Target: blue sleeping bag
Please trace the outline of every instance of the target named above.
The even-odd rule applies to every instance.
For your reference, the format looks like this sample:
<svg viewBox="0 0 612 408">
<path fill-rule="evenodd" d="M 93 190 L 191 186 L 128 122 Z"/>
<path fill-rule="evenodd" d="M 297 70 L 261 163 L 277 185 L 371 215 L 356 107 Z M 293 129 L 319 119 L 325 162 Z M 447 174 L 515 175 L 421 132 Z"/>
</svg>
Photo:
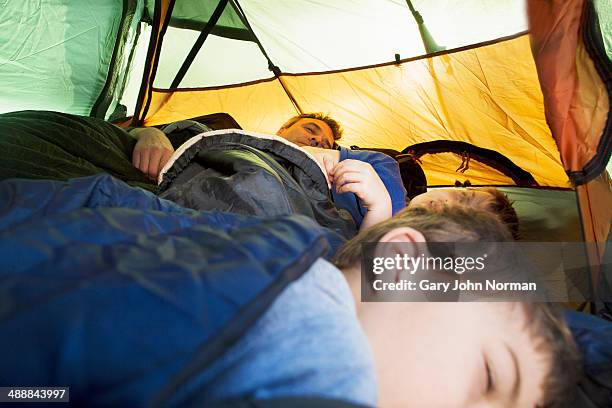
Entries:
<svg viewBox="0 0 612 408">
<path fill-rule="evenodd" d="M 568 310 L 565 314 L 566 320 L 582 353 L 584 375 L 575 398 L 571 405 L 574 408 L 601 408 L 612 407 L 612 322 L 594 316 Z"/>
<path fill-rule="evenodd" d="M 319 257 L 329 255 L 341 239 L 307 217 L 295 215 L 265 220 L 217 212 L 202 212 L 186 209 L 103 174 L 64 182 L 52 181 L 8 180 L 0 183 L 0 349 L 2 353 L 0 368 L 0 386 L 69 386 L 71 404 L 87 406 L 143 406 L 147 405 L 180 406 L 194 389 L 199 373 L 241 337 L 287 285 L 299 277 Z"/>
<path fill-rule="evenodd" d="M 0 182 L 0 367 L 0 386 L 70 386 L 71 406 L 182 406 L 197 389 L 199 373 L 241 337 L 289 283 L 298 278 L 320 256 L 329 256 L 340 243 L 340 237 L 303 216 L 295 215 L 266 220 L 217 212 L 200 212 L 181 207 L 103 174 L 64 182 L 54 181 L 11 180 Z M 584 314 L 568 312 L 567 319 L 584 356 L 586 374 L 573 407 L 612 407 L 612 323 Z M 305 396 L 274 401 L 231 401 L 220 404 L 224 407 L 351 407 L 348 403 Z"/>
</svg>

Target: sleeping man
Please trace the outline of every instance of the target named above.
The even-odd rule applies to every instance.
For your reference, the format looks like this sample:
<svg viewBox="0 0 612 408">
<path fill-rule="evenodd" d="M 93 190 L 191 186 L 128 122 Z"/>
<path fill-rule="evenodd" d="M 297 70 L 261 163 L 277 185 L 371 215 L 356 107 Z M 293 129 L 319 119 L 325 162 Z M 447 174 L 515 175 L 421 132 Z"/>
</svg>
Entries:
<svg viewBox="0 0 612 408">
<path fill-rule="evenodd" d="M 511 239 L 505 225 L 490 213 L 454 204 L 435 210 L 420 208 L 407 210 L 360 233 L 337 250 L 333 264 L 325 260 L 332 233 L 305 216 L 291 215 L 264 219 L 224 213 L 192 211 L 104 175 L 67 181 L 6 180 L 0 183 L 0 225 L 0 258 L 3 262 L 0 291 L 4 306 L 0 312 L 0 349 L 5 351 L 0 369 L 0 386 L 70 386 L 70 402 L 82 406 L 243 406 L 276 407 L 280 406 L 337 407 L 367 406 L 396 407 L 560 407 L 569 402 L 568 396 L 575 384 L 578 361 L 572 339 L 560 318 L 545 306 L 514 303 L 361 302 L 361 243 L 405 243 L 411 256 L 426 242 L 497 242 Z M 399 246 L 385 245 L 391 257 Z"/>
<path fill-rule="evenodd" d="M 336 151 L 336 141 L 341 138 L 343 131 L 339 123 L 329 116 L 319 113 L 308 113 L 293 117 L 283 124 L 276 134 L 286 140 L 298 146 L 315 158 L 324 170 L 329 181 L 334 202 L 337 207 L 347 210 L 360 228 L 364 229 L 381 221 L 387 220 L 405 206 L 406 192 L 402 183 L 397 162 L 385 154 L 367 151 L 353 151 L 340 146 Z M 170 158 L 175 149 L 164 132 L 155 128 L 136 128 L 129 133 L 138 140 L 133 151 L 132 160 L 134 166 L 153 179 L 157 179 L 158 175 Z"/>
<path fill-rule="evenodd" d="M 316 160 L 324 171 L 329 181 L 334 202 L 337 207 L 347 210 L 362 229 L 388 219 L 404 207 L 406 192 L 403 186 L 397 162 L 385 154 L 363 150 L 350 150 L 342 147 L 335 149 L 330 148 L 342 136 L 342 130 L 337 122 L 328 116 L 317 113 L 294 116 L 280 128 L 276 134 L 299 146 Z M 496 188 L 474 189 L 442 188 L 428 191 L 413 198 L 410 202 L 410 207 L 427 207 L 434 208 L 450 203 L 456 203 L 477 209 L 488 210 L 499 216 L 510 229 L 514 239 L 518 239 L 518 219 L 512 205 L 506 196 Z M 134 150 L 134 165 L 150 175 L 157 175 L 173 151 L 172 146 L 164 133 L 154 128 L 134 129 L 133 133 L 143 132 Z"/>
<path fill-rule="evenodd" d="M 318 113 L 310 113 L 296 116 L 291 118 L 277 131 L 277 135 L 299 146 L 309 146 L 330 149 L 335 146 L 335 141 L 341 138 L 343 131 L 339 123 L 329 116 Z M 156 128 L 147 127 L 133 129 L 129 133 L 137 139 L 132 156 L 133 165 L 153 179 L 157 179 L 158 175 L 174 151 L 174 147 L 164 132 Z"/>
<path fill-rule="evenodd" d="M 0 180 L 15 178 L 65 180 L 107 172 L 131 185 L 157 193 L 191 208 L 200 210 L 217 209 L 251 215 L 266 216 L 299 213 L 315 218 L 322 225 L 337 230 L 345 239 L 354 236 L 367 213 L 378 214 L 377 219 L 366 222 L 365 227 L 390 216 L 388 202 L 390 195 L 392 214 L 404 207 L 405 193 L 394 160 L 380 153 L 378 163 L 370 160 L 370 166 L 360 167 L 357 171 L 364 181 L 376 179 L 374 172 L 389 171 L 397 176 L 395 189 L 389 186 L 390 177 L 380 176 L 389 194 L 375 194 L 375 198 L 385 204 L 373 206 L 368 200 L 367 208 L 359 197 L 348 190 L 356 186 L 354 182 L 347 182 L 343 193 L 338 193 L 336 188 L 331 189 L 335 202 L 331 200 L 325 174 L 300 146 L 315 149 L 319 146 L 330 147 L 342 131 L 330 118 L 314 113 L 291 119 L 278 132 L 280 141 L 293 141 L 286 146 L 279 142 L 256 143 L 252 132 L 238 131 L 231 135 L 219 135 L 217 155 L 207 155 L 208 145 L 198 152 L 200 160 L 178 179 L 182 185 L 159 184 L 149 176 L 157 173 L 174 148 L 180 149 L 186 139 L 171 133 L 169 141 L 160 130 L 151 128 L 135 129 L 130 133 L 101 119 L 47 111 L 23 111 L 0 114 L 0 147 L 4 154 L 0 163 Z M 202 168 L 209 169 L 214 180 L 205 180 L 199 185 L 211 187 L 205 191 L 195 188 L 187 191 L 188 176 Z M 342 149 L 342 159 L 348 163 L 358 154 Z M 272 168 L 265 163 L 271 159 Z M 264 152 L 259 148 L 271 148 Z"/>
</svg>

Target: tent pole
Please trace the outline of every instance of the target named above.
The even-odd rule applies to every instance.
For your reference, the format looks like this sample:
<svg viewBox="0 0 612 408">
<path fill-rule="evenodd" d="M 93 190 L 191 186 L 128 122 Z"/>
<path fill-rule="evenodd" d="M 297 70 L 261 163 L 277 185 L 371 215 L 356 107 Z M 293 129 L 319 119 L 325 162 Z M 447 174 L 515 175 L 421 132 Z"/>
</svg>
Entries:
<svg viewBox="0 0 612 408">
<path fill-rule="evenodd" d="M 301 115 L 303 112 L 300 106 L 291 93 L 283 81 L 281 77 L 282 73 L 279 68 L 279 67 L 274 64 L 263 47 L 263 46 L 252 28 L 246 17 L 246 15 L 237 0 L 229 0 L 232 4 L 237 12 L 242 21 L 253 36 L 260 50 L 268 62 L 268 69 L 273 73 L 275 77 L 279 82 L 281 86 L 293 105 L 296 110 Z"/>
<path fill-rule="evenodd" d="M 279 75 L 275 77 L 277 77 L 281 86 L 287 95 L 294 106 L 299 115 L 304 113 L 300 106 L 293 96 L 287 88 L 283 81 L 281 76 Z"/>
<path fill-rule="evenodd" d="M 425 25 L 424 20 L 420 13 L 416 10 L 412 4 L 411 0 L 405 0 L 417 24 L 425 50 L 427 54 L 438 52 L 446 49 L 446 47 L 437 45 L 433 37 L 428 30 Z"/>
<path fill-rule="evenodd" d="M 218 21 L 223 12 L 227 6 L 228 0 L 220 0 L 205 26 L 201 31 L 198 37 L 177 73 L 171 84 L 170 88 L 174 89 L 178 88 L 180 84 L 207 38 L 210 33 Z"/>
<path fill-rule="evenodd" d="M 155 4 L 151 36 L 144 69 L 143 76 L 132 122 L 132 126 L 142 126 L 150 105 L 153 82 L 161 50 L 162 40 L 170 20 L 175 0 L 155 0 Z"/>
</svg>

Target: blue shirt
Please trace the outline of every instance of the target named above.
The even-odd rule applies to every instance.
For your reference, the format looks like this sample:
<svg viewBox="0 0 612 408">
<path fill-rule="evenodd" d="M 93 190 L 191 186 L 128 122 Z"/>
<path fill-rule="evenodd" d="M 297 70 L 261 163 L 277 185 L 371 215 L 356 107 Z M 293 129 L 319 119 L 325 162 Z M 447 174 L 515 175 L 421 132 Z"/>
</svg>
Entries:
<svg viewBox="0 0 612 408">
<path fill-rule="evenodd" d="M 247 397 L 258 399 L 293 396 L 311 396 L 342 400 L 367 406 L 376 406 L 377 388 L 373 358 L 370 347 L 357 319 L 352 295 L 348 285 L 341 272 L 327 261 L 319 258 L 304 275 L 283 291 L 268 310 L 245 335 L 204 373 L 204 383 L 195 401 L 201 405 L 230 398 Z"/>
<path fill-rule="evenodd" d="M 394 215 L 406 206 L 406 197 L 407 193 L 402 182 L 398 163 L 395 159 L 383 153 L 365 150 L 350 150 L 340 146 L 340 161 L 351 159 L 359 160 L 369 163 L 374 169 L 383 182 L 390 196 L 392 204 L 392 214 Z M 360 226 L 367 211 L 358 198 L 354 193 L 346 193 L 338 194 L 335 190 L 335 186 L 332 186 L 332 194 L 336 207 L 349 211 L 358 226 Z"/>
</svg>

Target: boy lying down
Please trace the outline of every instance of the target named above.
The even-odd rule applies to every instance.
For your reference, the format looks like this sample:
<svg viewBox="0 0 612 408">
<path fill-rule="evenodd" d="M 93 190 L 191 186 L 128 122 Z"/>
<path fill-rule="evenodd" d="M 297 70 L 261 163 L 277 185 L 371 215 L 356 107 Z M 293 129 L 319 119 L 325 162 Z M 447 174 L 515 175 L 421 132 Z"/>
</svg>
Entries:
<svg viewBox="0 0 612 408">
<path fill-rule="evenodd" d="M 558 313 L 543 304 L 511 303 L 361 302 L 361 244 L 369 242 L 401 242 L 414 245 L 425 242 L 480 241 L 492 242 L 512 239 L 507 229 L 497 217 L 488 212 L 450 204 L 438 210 L 419 208 L 404 210 L 392 219 L 364 231 L 343 246 L 336 254 L 332 265 L 321 259 L 312 265 L 308 272 L 281 294 L 271 308 L 247 335 L 210 370 L 223 374 L 202 402 L 208 402 L 243 394 L 264 398 L 296 394 L 325 396 L 368 406 L 393 407 L 567 407 L 578 376 L 579 358 L 571 334 Z"/>
<path fill-rule="evenodd" d="M 9 180 L 0 183 L 0 197 L 8 197 L 0 219 L 7 228 L 0 232 L 0 254 L 11 275 L 3 277 L 0 294 L 6 303 L 1 314 L 0 349 L 8 350 L 0 367 L 1 385 L 70 385 L 70 400 L 85 406 L 143 406 L 156 402 L 161 406 L 211 406 L 231 399 L 258 400 L 257 406 L 293 406 L 291 398 L 309 397 L 314 408 L 323 398 L 363 406 L 398 407 L 564 407 L 576 382 L 579 363 L 571 335 L 559 316 L 545 305 L 518 303 L 456 303 L 360 302 L 360 268 L 362 242 L 404 242 L 414 250 L 424 242 L 484 241 L 493 242 L 511 240 L 507 227 L 493 214 L 453 203 L 437 209 L 414 208 L 365 230 L 338 249 L 333 264 L 324 259 L 320 242 L 328 231 L 305 217 L 292 215 L 268 220 L 188 210 L 138 189 L 130 188 L 106 175 L 66 182 Z M 275 297 L 251 325 L 238 324 L 254 317 L 249 313 L 261 307 L 263 297 Z M 32 237 L 40 237 L 52 226 L 52 230 L 32 248 Z M 15 211 L 20 221 L 11 227 L 11 212 Z M 229 324 L 227 320 L 229 306 L 237 308 Z M 99 236 L 104 241 L 100 252 L 94 244 Z M 248 293 L 258 293 L 247 301 L 240 297 Z"/>
</svg>

